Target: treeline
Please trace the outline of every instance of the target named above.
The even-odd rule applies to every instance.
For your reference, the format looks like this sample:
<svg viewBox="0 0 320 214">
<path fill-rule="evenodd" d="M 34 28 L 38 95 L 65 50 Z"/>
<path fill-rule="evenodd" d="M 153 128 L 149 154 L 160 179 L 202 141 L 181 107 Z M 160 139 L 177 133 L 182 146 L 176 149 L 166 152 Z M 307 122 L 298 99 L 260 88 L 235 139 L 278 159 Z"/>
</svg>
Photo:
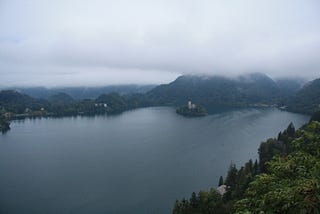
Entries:
<svg viewBox="0 0 320 214">
<path fill-rule="evenodd" d="M 296 79 L 291 79 L 273 80 L 264 74 L 258 73 L 253 73 L 232 78 L 228 78 L 220 76 L 181 76 L 171 83 L 158 86 L 146 93 L 149 99 L 153 101 L 157 105 L 165 105 L 180 106 L 190 100 L 203 106 L 208 109 L 212 107 L 216 108 L 254 107 L 266 107 L 271 106 L 294 112 L 309 114 L 320 110 L 320 79 L 316 79 L 306 84 L 302 88 L 303 81 Z"/>
<path fill-rule="evenodd" d="M 98 87 L 100 86 L 84 87 L 59 87 L 55 88 L 37 87 L 23 87 L 11 88 L 35 98 L 49 99 L 50 97 L 60 93 L 68 94 L 73 98 L 77 100 L 90 99 L 95 99 L 102 94 L 112 93 L 116 92 L 120 94 L 126 94 L 145 93 L 155 87 L 157 85 L 142 85 L 129 84 L 125 85 L 114 85 L 104 86 Z"/>
<path fill-rule="evenodd" d="M 51 96 L 47 99 L 40 99 L 34 98 L 16 91 L 8 90 L 0 91 L 0 131 L 6 131 L 10 129 L 10 120 L 17 118 L 33 117 L 52 116 L 56 117 L 65 116 L 88 115 L 111 114 L 117 114 L 130 109 L 152 106 L 153 102 L 148 99 L 145 94 L 129 94 L 121 95 L 117 93 L 104 94 L 95 99 L 90 99 L 76 100 L 64 93 L 61 93 Z"/>
<path fill-rule="evenodd" d="M 57 94 L 52 96 L 47 99 L 37 99 L 15 91 L 0 91 L 0 108 L 3 116 L 6 112 L 10 116 L 14 115 L 37 116 L 43 116 L 47 115 L 52 116 L 86 115 L 105 114 L 111 114 L 120 113 L 126 110 L 141 107 L 145 107 L 153 104 L 147 99 L 144 94 L 135 94 L 121 95 L 117 93 L 104 94 L 95 99 L 91 99 L 75 100 L 69 95 L 62 93 Z"/>
<path fill-rule="evenodd" d="M 291 111 L 310 114 L 320 109 L 320 78 L 306 84 L 300 91 L 299 88 L 301 84 L 294 80 L 278 81 L 274 81 L 264 74 L 255 73 L 237 77 L 233 79 L 216 76 L 183 76 L 179 77 L 174 81 L 168 84 L 160 85 L 149 91 L 145 89 L 144 93 L 119 95 L 119 93 L 104 94 L 97 98 L 87 99 L 75 99 L 67 94 L 63 93 L 54 94 L 44 99 L 35 98 L 12 90 L 6 90 L 0 91 L 0 109 L 16 114 L 43 115 L 49 113 L 60 116 L 69 115 L 84 114 L 89 115 L 93 114 L 116 113 L 126 110 L 139 107 L 166 105 L 179 106 L 184 104 L 190 100 L 209 109 L 213 107 L 227 108 L 255 106 L 278 106 Z M 108 104 L 108 108 L 99 108 L 103 105 L 94 105 L 100 102 Z M 40 88 L 36 94 L 41 92 Z M 182 114 L 185 109 L 181 109 Z"/>
<path fill-rule="evenodd" d="M 218 190 L 212 189 L 209 191 L 201 191 L 197 194 L 192 192 L 191 198 L 178 201 L 174 204 L 173 214 L 218 213 L 320 213 L 320 127 L 319 116 L 319 112 L 314 115 L 309 123 L 296 131 L 291 123 L 287 129 L 279 133 L 277 138 L 269 139 L 261 144 L 259 148 L 259 161 L 254 161 L 250 160 L 238 170 L 234 164 L 230 165 L 226 178 L 220 177 Z M 227 191 L 221 195 L 221 188 Z"/>
<path fill-rule="evenodd" d="M 32 109 L 35 110 L 40 110 L 41 108 L 45 108 L 49 106 L 49 102 L 47 100 L 41 99 L 37 99 L 29 96 L 25 94 L 22 94 L 16 91 L 10 90 L 3 90 L 1 91 L 0 92 L 0 110 L 2 113 L 5 112 L 10 112 L 16 114 L 20 114 L 25 112 L 26 108 Z"/>
<path fill-rule="evenodd" d="M 320 111 L 320 79 L 315 79 L 307 84 L 290 99 L 288 101 L 286 104 L 288 106 L 287 110 L 300 113 L 311 114 L 316 111 Z"/>
<path fill-rule="evenodd" d="M 236 77 L 234 78 L 229 78 L 221 76 L 195 76 L 187 75 L 178 77 L 176 80 L 168 84 L 161 85 L 151 90 L 147 94 L 153 101 L 159 105 L 172 105 L 177 106 L 182 105 L 190 100 L 194 101 L 194 102 L 206 107 L 212 106 L 229 107 L 246 107 L 252 104 L 262 103 L 267 104 L 273 104 L 283 97 L 281 93 L 281 90 L 273 80 L 264 74 L 256 73 Z"/>
<path fill-rule="evenodd" d="M 127 110 L 143 107 L 151 106 L 153 104 L 147 100 L 143 94 L 135 94 L 121 95 L 117 93 L 112 93 L 108 94 L 104 94 L 100 96 L 96 99 L 86 99 L 78 101 L 66 102 L 51 102 L 51 106 L 49 107 L 49 111 L 56 115 L 60 116 L 71 115 L 86 115 L 109 114 L 117 114 Z"/>
</svg>

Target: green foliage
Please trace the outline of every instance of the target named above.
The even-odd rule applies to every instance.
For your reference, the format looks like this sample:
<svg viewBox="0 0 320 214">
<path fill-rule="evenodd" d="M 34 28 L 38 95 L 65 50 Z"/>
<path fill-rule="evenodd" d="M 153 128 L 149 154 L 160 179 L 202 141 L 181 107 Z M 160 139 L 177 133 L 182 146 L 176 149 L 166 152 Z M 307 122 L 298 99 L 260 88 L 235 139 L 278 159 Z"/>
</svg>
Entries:
<svg viewBox="0 0 320 214">
<path fill-rule="evenodd" d="M 69 95 L 65 93 L 57 93 L 59 94 L 55 94 L 49 97 L 48 100 L 50 103 L 58 105 L 60 104 L 61 105 L 65 105 L 70 104 L 76 101 Z"/>
<path fill-rule="evenodd" d="M 270 139 L 260 145 L 259 152 L 260 162 L 250 160 L 242 167 L 238 171 L 234 164 L 230 165 L 225 182 L 227 186 L 227 191 L 222 198 L 222 205 L 220 198 L 215 198 L 221 210 L 209 212 L 209 208 L 200 209 L 199 201 L 201 197 L 194 194 L 193 193 L 190 200 L 177 201 L 175 208 L 174 213 L 235 213 L 243 214 L 258 213 L 300 213 L 304 214 L 313 213 L 320 213 L 320 122 L 314 121 L 296 131 L 293 124 L 289 124 L 288 128 L 279 134 L 277 139 Z M 208 194 L 207 192 L 201 192 L 202 196 Z M 223 178 L 221 176 L 218 183 L 220 184 Z"/>
<path fill-rule="evenodd" d="M 238 201 L 235 205 L 237 213 L 245 213 L 243 212 L 255 213 L 320 213 L 320 127 L 320 122 L 313 122 L 296 132 L 295 139 L 291 141 L 293 150 L 290 154 L 282 156 L 276 155 L 267 164 L 268 172 L 257 176 L 254 181 L 250 183 L 249 188 L 246 190 L 245 197 Z"/>
<path fill-rule="evenodd" d="M 242 167 L 238 170 L 234 164 L 231 164 L 227 173 L 227 177 L 226 178 L 225 183 L 227 187 L 227 191 L 224 195 L 224 201 L 232 201 L 241 197 L 251 181 L 258 171 L 258 164 L 256 160 L 256 165 L 254 165 L 252 160 L 251 159 L 244 165 L 246 166 Z"/>
<path fill-rule="evenodd" d="M 296 140 L 292 141 L 292 145 L 295 151 L 302 151 L 310 154 L 316 156 L 320 156 L 320 123 L 315 121 L 313 121 L 307 126 L 302 129 L 297 131 L 297 135 Z"/>
<path fill-rule="evenodd" d="M 220 186 L 224 184 L 223 178 L 224 177 L 220 176 L 218 186 Z"/>
<path fill-rule="evenodd" d="M 224 184 L 223 182 L 223 178 L 224 177 L 220 176 L 219 181 L 219 186 L 226 184 L 227 191 L 224 195 L 220 195 L 215 189 L 211 189 L 209 192 L 205 191 L 200 191 L 198 195 L 193 192 L 189 200 L 184 199 L 176 202 L 173 213 L 188 213 L 192 214 L 199 213 L 230 213 L 232 209 L 233 201 L 241 197 L 251 181 L 252 181 L 253 177 L 255 174 L 255 167 L 252 160 L 249 160 L 245 165 L 245 166 L 240 168 L 238 171 L 235 164 L 231 163 Z M 256 168 L 258 164 L 256 161 Z"/>
<path fill-rule="evenodd" d="M 311 117 L 310 122 L 312 121 L 316 121 L 320 122 L 320 111 L 316 111 L 318 112 L 313 113 Z"/>
<path fill-rule="evenodd" d="M 197 194 L 193 192 L 191 197 L 190 200 L 183 199 L 180 201 L 177 200 L 174 205 L 173 214 L 208 214 L 219 213 L 224 214 L 222 213 L 227 213 L 226 205 L 223 203 L 221 195 L 214 189 L 213 188 L 209 190 L 211 191 L 201 191 Z"/>
<path fill-rule="evenodd" d="M 296 112 L 311 114 L 315 112 L 320 110 L 320 79 L 317 79 L 307 84 L 289 101 L 288 106 L 288 110 Z"/>
<path fill-rule="evenodd" d="M 158 105 L 172 105 L 177 106 L 182 105 L 189 100 L 191 100 L 206 107 L 213 106 L 242 107 L 251 104 L 262 103 L 273 104 L 282 97 L 281 90 L 275 82 L 266 75 L 259 73 L 255 73 L 242 76 L 237 79 L 232 79 L 219 76 L 209 76 L 205 77 L 197 76 L 181 76 L 171 83 L 162 85 L 159 86 L 147 93 L 148 98 Z"/>
<path fill-rule="evenodd" d="M 13 112 L 11 113 L 19 114 L 24 113 L 26 108 L 28 108 L 32 110 L 39 110 L 42 108 L 47 108 L 49 105 L 48 101 L 40 99 L 36 99 L 24 94 L 22 94 L 16 91 L 8 90 L 2 90 L 4 91 L 0 91 L 0 107 L 4 109 L 8 112 Z"/>
<path fill-rule="evenodd" d="M 86 115 L 105 114 L 113 114 L 120 113 L 126 110 L 140 107 L 144 107 L 152 105 L 143 94 L 139 94 L 121 95 L 117 93 L 104 94 L 96 99 L 75 100 L 67 94 L 63 93 L 56 94 L 49 97 L 48 100 L 44 100 L 33 98 L 27 95 L 14 91 L 0 91 L 0 107 L 5 112 L 9 112 L 16 116 L 23 117 L 38 115 L 43 116 L 47 115 L 52 116 Z"/>
<path fill-rule="evenodd" d="M 63 93 L 56 94 L 51 96 L 46 100 L 34 98 L 16 91 L 9 90 L 0 91 L 0 131 L 4 132 L 10 129 L 10 124 L 9 120 L 16 118 L 51 116 L 59 117 L 62 116 L 88 115 L 107 114 L 117 114 L 123 112 L 123 111 L 140 107 L 145 107 L 153 105 L 143 94 L 139 94 L 121 95 L 117 93 L 104 94 L 96 99 L 91 99 L 75 100 L 67 94 Z"/>
<path fill-rule="evenodd" d="M 259 156 L 259 160 L 260 168 L 261 172 L 266 172 L 267 170 L 266 163 L 272 159 L 275 155 L 285 155 L 289 153 L 292 149 L 292 146 L 290 142 L 292 141 L 295 135 L 295 128 L 294 126 L 291 122 L 285 131 L 279 133 L 277 139 L 269 138 L 266 142 L 262 142 L 258 150 Z"/>
<path fill-rule="evenodd" d="M 114 85 L 98 87 L 97 86 L 93 87 L 60 87 L 50 88 L 40 87 L 22 88 L 18 88 L 18 92 L 19 91 L 32 97 L 46 99 L 50 99 L 50 96 L 62 93 L 70 95 L 73 98 L 77 100 L 90 99 L 94 99 L 103 94 L 107 94 L 111 93 L 116 92 L 120 94 L 125 94 L 144 93 L 150 90 L 156 86 L 154 85 L 140 85 L 130 84 L 128 85 Z"/>
<path fill-rule="evenodd" d="M 235 165 L 236 164 L 231 163 L 229 167 L 229 168 L 226 179 L 225 180 L 225 185 L 227 185 L 228 192 L 226 193 L 230 193 L 235 190 L 238 183 L 238 171 Z M 227 194 L 228 199 L 232 197 Z"/>
</svg>

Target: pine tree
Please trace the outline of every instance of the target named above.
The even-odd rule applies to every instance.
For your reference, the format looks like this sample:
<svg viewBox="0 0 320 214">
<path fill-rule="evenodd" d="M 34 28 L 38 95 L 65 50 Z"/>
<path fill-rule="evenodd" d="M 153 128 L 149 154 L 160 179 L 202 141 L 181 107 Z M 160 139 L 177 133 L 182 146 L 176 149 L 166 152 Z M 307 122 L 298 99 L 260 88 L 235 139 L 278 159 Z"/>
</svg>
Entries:
<svg viewBox="0 0 320 214">
<path fill-rule="evenodd" d="M 287 128 L 287 132 L 289 136 L 293 136 L 295 132 L 295 128 L 292 122 L 291 122 Z"/>
<path fill-rule="evenodd" d="M 218 186 L 220 186 L 224 184 L 223 179 L 222 175 L 221 177 L 220 175 Z"/>
<path fill-rule="evenodd" d="M 197 208 L 199 204 L 199 199 L 194 191 L 193 193 L 192 191 L 192 195 L 190 199 L 190 204 L 192 208 Z"/>
<path fill-rule="evenodd" d="M 254 164 L 253 167 L 253 175 L 257 175 L 259 172 L 259 165 L 257 159 L 256 159 Z"/>
</svg>

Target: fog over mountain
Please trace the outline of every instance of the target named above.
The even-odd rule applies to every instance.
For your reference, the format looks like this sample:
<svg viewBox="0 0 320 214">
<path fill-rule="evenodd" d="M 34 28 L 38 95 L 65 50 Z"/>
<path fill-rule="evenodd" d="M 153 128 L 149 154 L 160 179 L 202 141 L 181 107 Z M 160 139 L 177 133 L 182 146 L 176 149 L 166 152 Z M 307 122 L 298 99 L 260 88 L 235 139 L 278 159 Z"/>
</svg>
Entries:
<svg viewBox="0 0 320 214">
<path fill-rule="evenodd" d="M 201 0 L 197 1 L 185 0 L 132 0 L 85 0 L 81 1 L 71 0 L 42 1 L 38 0 L 0 0 L 0 87 L 19 86 L 91 86 L 123 84 L 150 84 L 167 83 L 184 74 L 206 74 L 231 76 L 251 72 L 262 72 L 274 78 L 299 76 L 309 79 L 320 77 L 320 2 L 316 0 L 268 0 L 258 1 L 252 0 L 238 1 L 234 0 L 226 1 Z"/>
</svg>

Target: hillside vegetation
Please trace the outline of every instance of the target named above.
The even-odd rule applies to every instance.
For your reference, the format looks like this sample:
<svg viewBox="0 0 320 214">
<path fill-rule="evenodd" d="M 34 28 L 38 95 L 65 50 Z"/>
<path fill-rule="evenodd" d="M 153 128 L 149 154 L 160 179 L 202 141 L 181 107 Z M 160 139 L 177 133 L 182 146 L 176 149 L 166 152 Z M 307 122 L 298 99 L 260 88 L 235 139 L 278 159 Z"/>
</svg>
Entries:
<svg viewBox="0 0 320 214">
<path fill-rule="evenodd" d="M 226 184 L 226 193 L 222 196 L 213 188 L 209 191 L 201 191 L 197 194 L 192 192 L 190 199 L 184 199 L 176 202 L 173 210 L 173 214 L 192 214 L 201 213 L 205 214 L 218 213 L 279 213 L 320 213 L 320 122 L 313 120 L 309 123 L 296 131 L 291 123 L 284 132 L 279 134 L 277 138 L 271 138 L 261 144 L 259 150 L 259 162 L 253 163 L 251 160 L 238 170 L 234 164 L 231 164 L 225 181 L 221 178 L 219 184 Z"/>
<path fill-rule="evenodd" d="M 134 85 L 90 88 L 58 88 L 54 89 L 36 88 L 24 89 L 22 90 L 40 97 L 46 97 L 46 99 L 32 97 L 26 94 L 13 90 L 4 90 L 0 91 L 0 115 L 5 118 L 6 122 L 2 122 L 2 127 L 6 127 L 10 120 L 16 117 L 57 116 L 109 114 L 120 113 L 127 110 L 141 107 L 170 105 L 171 106 L 184 106 L 189 100 L 204 108 L 197 111 L 188 112 L 183 108 L 179 108 L 177 112 L 186 115 L 205 115 L 205 108 L 210 112 L 214 109 L 229 109 L 241 107 L 264 107 L 277 106 L 287 110 L 301 113 L 310 114 L 316 111 L 320 110 L 320 78 L 309 83 L 300 89 L 302 81 L 295 79 L 282 79 L 275 81 L 263 74 L 259 73 L 253 73 L 232 78 L 228 78 L 220 76 L 192 76 L 188 75 L 179 77 L 173 82 L 155 87 L 151 86 L 138 86 Z M 126 92 L 122 94 L 113 92 L 111 93 L 103 93 L 98 97 L 96 93 L 112 90 Z M 98 98 L 84 99 L 79 99 L 79 97 L 87 97 L 96 96 Z M 135 91 L 143 91 L 147 93 L 132 93 Z M 64 91 L 72 93 L 74 97 Z"/>
<path fill-rule="evenodd" d="M 320 79 L 316 79 L 306 84 L 302 89 L 298 91 L 288 103 L 288 110 L 301 113 L 311 114 L 315 112 L 320 110 Z"/>
<path fill-rule="evenodd" d="M 235 77 L 237 78 L 230 78 L 219 76 L 181 76 L 174 81 L 168 84 L 160 85 L 147 93 L 148 98 L 158 105 L 172 105 L 177 106 L 185 104 L 190 100 L 206 107 L 215 106 L 244 107 L 253 104 L 274 104 L 279 103 L 283 100 L 294 94 L 299 86 L 298 82 L 294 80 L 289 80 L 283 81 L 279 80 L 276 82 L 264 74 L 258 73 L 254 73 Z"/>
</svg>

